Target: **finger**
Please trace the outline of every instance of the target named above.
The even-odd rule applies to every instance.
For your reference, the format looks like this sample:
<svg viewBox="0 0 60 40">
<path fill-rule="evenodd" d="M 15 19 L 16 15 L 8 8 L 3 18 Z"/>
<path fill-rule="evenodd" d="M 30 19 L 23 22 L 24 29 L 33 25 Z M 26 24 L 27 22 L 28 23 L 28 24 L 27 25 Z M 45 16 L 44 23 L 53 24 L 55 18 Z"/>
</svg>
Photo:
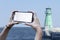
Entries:
<svg viewBox="0 0 60 40">
<path fill-rule="evenodd" d="M 15 13 L 15 12 L 16 11 L 12 12 L 10 17 L 10 21 L 12 21 Z"/>
<path fill-rule="evenodd" d="M 25 23 L 25 25 L 32 26 L 32 23 Z"/>
<path fill-rule="evenodd" d="M 13 18 L 13 14 L 11 14 L 9 22 L 10 21 L 11 22 Z"/>
<path fill-rule="evenodd" d="M 35 12 L 34 14 L 34 18 L 37 18 L 37 14 Z"/>
<path fill-rule="evenodd" d="M 34 21 L 33 21 L 34 23 L 37 19 L 38 20 L 36 13 L 34 13 L 34 17 L 33 15 Z"/>
<path fill-rule="evenodd" d="M 19 24 L 19 22 L 14 22 L 14 24 Z"/>
</svg>

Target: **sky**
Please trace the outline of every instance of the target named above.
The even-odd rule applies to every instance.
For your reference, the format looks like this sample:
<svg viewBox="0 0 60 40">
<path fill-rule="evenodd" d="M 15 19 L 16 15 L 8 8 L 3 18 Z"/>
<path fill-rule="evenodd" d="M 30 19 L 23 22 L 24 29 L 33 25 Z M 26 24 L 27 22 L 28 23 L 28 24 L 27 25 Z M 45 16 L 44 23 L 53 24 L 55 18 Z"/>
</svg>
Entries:
<svg viewBox="0 0 60 40">
<path fill-rule="evenodd" d="M 27 11 L 31 10 L 35 12 L 36 12 L 37 15 L 40 21 L 41 26 L 44 27 L 45 15 L 46 8 L 51 8 L 52 10 L 52 18 L 53 26 L 56 27 L 60 27 L 59 23 L 60 25 L 60 0 L 0 0 L 0 27 L 6 27 L 4 26 L 8 24 L 11 13 L 16 10 L 23 11 Z M 20 24 L 17 25 L 14 26 L 17 26 L 22 27 L 26 25 Z"/>
</svg>

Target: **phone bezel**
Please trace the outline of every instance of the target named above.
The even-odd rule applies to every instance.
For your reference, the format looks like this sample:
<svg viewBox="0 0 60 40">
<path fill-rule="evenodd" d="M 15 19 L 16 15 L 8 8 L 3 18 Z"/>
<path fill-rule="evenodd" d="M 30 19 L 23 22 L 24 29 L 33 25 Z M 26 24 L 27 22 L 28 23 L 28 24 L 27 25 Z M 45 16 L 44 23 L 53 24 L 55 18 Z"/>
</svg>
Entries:
<svg viewBox="0 0 60 40">
<path fill-rule="evenodd" d="M 26 22 L 22 21 L 15 21 L 14 18 L 16 12 L 27 13 L 32 13 L 32 18 L 31 22 L 27 22 L 27 23 L 32 23 L 34 19 L 34 13 L 31 11 L 13 11 L 12 14 L 13 17 L 12 18 L 13 21 L 17 22 L 26 23 Z"/>
</svg>

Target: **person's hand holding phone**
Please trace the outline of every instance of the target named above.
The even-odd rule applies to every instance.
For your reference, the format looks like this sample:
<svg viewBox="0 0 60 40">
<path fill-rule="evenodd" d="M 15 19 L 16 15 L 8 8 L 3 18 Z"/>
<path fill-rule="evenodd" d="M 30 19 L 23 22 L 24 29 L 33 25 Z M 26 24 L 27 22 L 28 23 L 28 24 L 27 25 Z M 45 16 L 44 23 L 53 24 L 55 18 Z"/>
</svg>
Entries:
<svg viewBox="0 0 60 40">
<path fill-rule="evenodd" d="M 13 16 L 13 12 L 12 14 L 9 21 L 7 25 L 5 25 L 5 27 L 0 34 L 0 40 L 6 40 L 6 38 L 10 29 L 14 26 L 12 25 L 18 24 L 20 22 L 15 22 L 12 20 Z"/>
<path fill-rule="evenodd" d="M 33 17 L 33 22 L 31 23 L 25 23 L 26 25 L 31 26 L 35 29 L 37 29 L 41 27 L 39 20 L 37 17 L 37 15 L 31 11 L 27 11 L 33 13 L 34 14 Z"/>
<path fill-rule="evenodd" d="M 11 14 L 10 19 L 7 25 L 7 27 L 11 27 L 16 24 L 19 24 L 19 22 L 17 22 L 13 21 L 13 19 L 14 15 L 13 17 L 14 13 L 12 13 L 12 16 Z"/>
<path fill-rule="evenodd" d="M 36 30 L 35 40 L 42 40 L 42 31 L 41 26 L 39 20 L 34 12 L 34 16 L 33 19 L 34 17 L 34 21 L 31 23 L 25 23 L 26 25 L 31 26 L 32 26 L 33 29 Z M 32 11 L 28 11 L 31 12 L 33 13 Z"/>
<path fill-rule="evenodd" d="M 35 40 L 42 40 L 42 31 L 41 26 L 39 20 L 34 12 L 30 11 L 27 12 L 29 13 L 33 13 L 33 19 L 32 20 L 34 21 L 30 22 L 25 22 L 24 21 L 25 25 L 32 26 L 32 28 L 36 31 Z M 16 24 L 21 23 L 18 21 L 14 21 L 13 18 L 15 16 L 12 15 L 10 19 L 9 26 L 7 27 L 11 27 Z M 14 13 L 13 12 L 13 14 L 14 14 Z"/>
</svg>

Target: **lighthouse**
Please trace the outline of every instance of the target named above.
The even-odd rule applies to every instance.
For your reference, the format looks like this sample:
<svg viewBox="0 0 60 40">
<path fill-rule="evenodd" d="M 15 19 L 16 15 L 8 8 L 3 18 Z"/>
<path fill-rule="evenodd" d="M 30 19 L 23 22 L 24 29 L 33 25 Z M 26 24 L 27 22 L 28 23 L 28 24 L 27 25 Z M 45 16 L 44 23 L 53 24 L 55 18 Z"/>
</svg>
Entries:
<svg viewBox="0 0 60 40">
<path fill-rule="evenodd" d="M 49 35 L 50 35 L 49 32 L 52 28 L 53 27 L 52 22 L 52 15 L 51 8 L 46 8 L 45 14 L 46 16 L 45 17 L 45 21 L 44 25 L 46 34 Z"/>
</svg>

